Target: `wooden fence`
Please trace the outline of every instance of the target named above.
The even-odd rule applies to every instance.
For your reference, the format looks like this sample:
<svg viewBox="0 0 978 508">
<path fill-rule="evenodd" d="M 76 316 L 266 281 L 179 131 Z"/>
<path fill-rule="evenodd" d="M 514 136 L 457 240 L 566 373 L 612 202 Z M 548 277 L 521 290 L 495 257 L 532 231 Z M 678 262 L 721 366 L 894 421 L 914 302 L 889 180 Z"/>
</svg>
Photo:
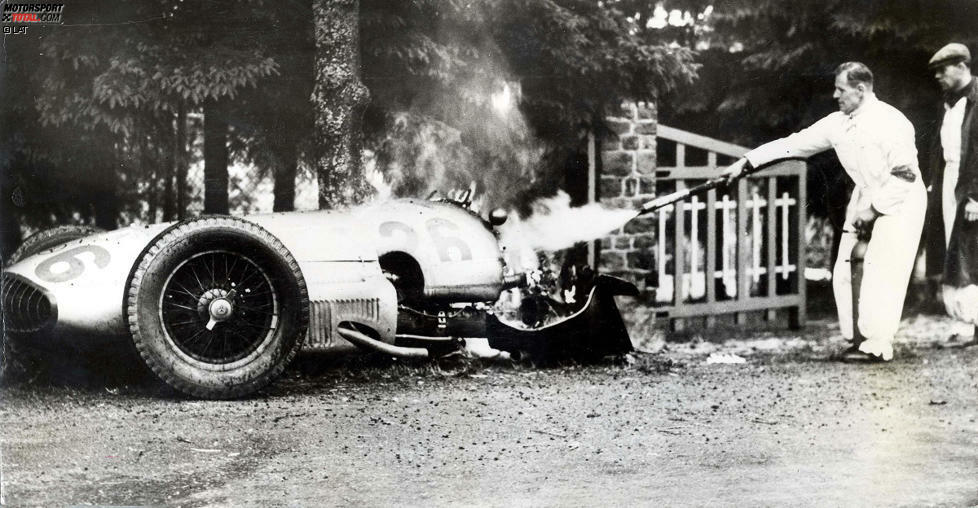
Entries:
<svg viewBox="0 0 978 508">
<path fill-rule="evenodd" d="M 674 328 L 681 328 L 685 319 L 704 317 L 709 328 L 720 314 L 734 314 L 735 323 L 744 323 L 748 312 L 764 311 L 768 320 L 774 320 L 778 309 L 787 309 L 789 325 L 794 328 L 804 326 L 805 317 L 805 241 L 806 165 L 803 161 L 791 160 L 777 163 L 752 176 L 738 181 L 735 188 L 711 190 L 704 196 L 695 196 L 659 211 L 658 216 L 656 265 L 653 276 L 656 287 L 656 309 L 668 316 Z M 718 175 L 725 164 L 718 167 L 718 155 L 726 162 L 747 153 L 745 148 L 659 124 L 658 143 L 675 142 L 675 165 L 656 168 L 657 193 L 662 194 L 687 187 Z M 687 165 L 687 146 L 706 153 L 705 165 Z"/>
</svg>

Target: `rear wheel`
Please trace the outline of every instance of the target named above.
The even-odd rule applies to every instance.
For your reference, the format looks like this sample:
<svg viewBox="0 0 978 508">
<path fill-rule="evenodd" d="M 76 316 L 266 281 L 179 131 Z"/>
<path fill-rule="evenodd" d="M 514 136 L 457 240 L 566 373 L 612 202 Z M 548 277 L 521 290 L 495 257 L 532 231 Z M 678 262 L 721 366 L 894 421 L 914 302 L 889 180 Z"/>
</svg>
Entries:
<svg viewBox="0 0 978 508">
<path fill-rule="evenodd" d="M 176 224 L 156 238 L 138 260 L 128 285 L 125 305 L 134 345 L 150 369 L 167 384 L 184 393 L 204 398 L 233 398 L 251 393 L 265 386 L 281 373 L 301 347 L 308 320 L 308 299 L 305 284 L 296 261 L 280 241 L 258 225 L 232 217 L 207 217 Z"/>
</svg>

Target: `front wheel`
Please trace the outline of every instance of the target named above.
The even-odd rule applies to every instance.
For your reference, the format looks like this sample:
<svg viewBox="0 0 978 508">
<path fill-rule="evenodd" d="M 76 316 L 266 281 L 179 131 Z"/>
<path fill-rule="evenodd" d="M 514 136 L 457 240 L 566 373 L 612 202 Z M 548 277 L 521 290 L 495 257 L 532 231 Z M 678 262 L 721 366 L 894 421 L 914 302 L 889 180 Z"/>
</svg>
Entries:
<svg viewBox="0 0 978 508">
<path fill-rule="evenodd" d="M 304 281 L 296 261 L 280 241 L 258 225 L 233 217 L 205 217 L 180 223 L 161 233 L 147 248 L 137 262 L 127 287 L 125 307 L 134 345 L 150 369 L 169 386 L 190 395 L 207 398 L 231 398 L 246 395 L 262 388 L 280 374 L 300 349 L 308 321 L 308 299 Z"/>
</svg>

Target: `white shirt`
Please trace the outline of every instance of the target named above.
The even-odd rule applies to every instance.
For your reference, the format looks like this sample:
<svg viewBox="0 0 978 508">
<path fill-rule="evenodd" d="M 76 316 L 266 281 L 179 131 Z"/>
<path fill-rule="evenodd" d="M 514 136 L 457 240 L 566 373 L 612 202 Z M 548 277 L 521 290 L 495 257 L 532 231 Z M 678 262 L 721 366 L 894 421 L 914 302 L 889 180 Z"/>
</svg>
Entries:
<svg viewBox="0 0 978 508">
<path fill-rule="evenodd" d="M 854 182 L 859 193 L 855 205 L 859 211 L 871 207 L 884 214 L 896 213 L 910 190 L 916 185 L 922 185 L 917 158 L 914 129 L 912 125 L 900 111 L 876 98 L 874 94 L 868 93 L 859 107 L 849 115 L 838 111 L 830 114 L 809 127 L 791 135 L 765 144 L 745 155 L 754 167 L 779 159 L 792 158 L 805 158 L 834 147 L 843 167 Z M 913 171 L 916 180 L 911 183 L 891 175 L 890 171 L 903 165 Z"/>
<path fill-rule="evenodd" d="M 962 127 L 967 101 L 967 97 L 962 97 L 952 106 L 945 105 L 945 112 L 940 130 L 941 142 L 945 162 L 949 165 L 960 163 L 961 147 L 961 139 Z"/>
</svg>

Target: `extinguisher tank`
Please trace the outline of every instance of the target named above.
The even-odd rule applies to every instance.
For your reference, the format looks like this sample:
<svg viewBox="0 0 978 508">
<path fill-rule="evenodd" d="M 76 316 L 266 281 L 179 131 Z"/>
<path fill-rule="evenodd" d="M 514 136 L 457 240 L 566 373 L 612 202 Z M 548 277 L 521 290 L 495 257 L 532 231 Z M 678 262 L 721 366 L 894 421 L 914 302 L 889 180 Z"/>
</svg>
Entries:
<svg viewBox="0 0 978 508">
<path fill-rule="evenodd" d="M 861 284 L 864 266 L 864 261 L 866 253 L 868 249 L 868 240 L 864 239 L 859 239 L 851 251 L 850 258 L 852 301 L 853 331 L 853 341 L 856 345 L 866 339 L 861 334 L 858 326 L 859 320 L 859 304 Z"/>
</svg>

